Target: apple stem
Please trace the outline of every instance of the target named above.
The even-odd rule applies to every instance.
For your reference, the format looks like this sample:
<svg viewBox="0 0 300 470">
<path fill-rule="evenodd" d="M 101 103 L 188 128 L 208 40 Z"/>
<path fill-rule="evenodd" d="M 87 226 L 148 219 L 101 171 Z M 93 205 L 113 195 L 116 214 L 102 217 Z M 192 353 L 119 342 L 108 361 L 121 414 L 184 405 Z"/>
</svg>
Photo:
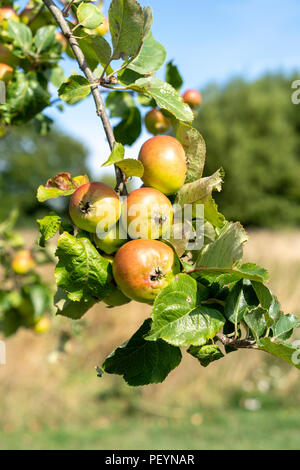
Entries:
<svg viewBox="0 0 300 470">
<path fill-rule="evenodd" d="M 114 147 L 116 142 L 114 136 L 113 130 L 100 92 L 95 78 L 79 45 L 61 11 L 54 2 L 53 0 L 43 0 L 43 2 L 47 7 L 60 27 L 64 35 L 68 41 L 80 68 L 91 85 L 91 92 L 95 103 L 97 115 L 100 117 L 111 151 Z M 121 169 L 115 165 L 115 171 L 117 184 L 116 187 L 116 191 L 125 196 L 127 193 L 125 182 L 125 176 Z"/>
</svg>

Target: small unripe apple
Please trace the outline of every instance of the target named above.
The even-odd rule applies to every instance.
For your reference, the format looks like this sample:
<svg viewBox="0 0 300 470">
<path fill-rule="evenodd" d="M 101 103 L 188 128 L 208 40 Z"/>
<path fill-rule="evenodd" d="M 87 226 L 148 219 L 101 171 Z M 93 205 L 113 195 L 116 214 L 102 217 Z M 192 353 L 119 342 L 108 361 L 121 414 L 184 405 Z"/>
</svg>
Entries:
<svg viewBox="0 0 300 470">
<path fill-rule="evenodd" d="M 102 36 L 106 35 L 109 31 L 109 24 L 108 19 L 106 16 L 102 24 L 98 26 L 95 30 L 96 34 Z"/>
<path fill-rule="evenodd" d="M 126 304 L 130 302 L 132 300 L 127 297 L 117 288 L 110 294 L 109 294 L 103 298 L 103 302 L 109 306 L 114 307 L 121 306 Z"/>
<path fill-rule="evenodd" d="M 109 255 L 115 253 L 122 245 L 128 241 L 128 237 L 126 232 L 120 223 L 115 224 L 109 231 L 100 238 L 97 236 L 97 232 L 94 236 L 94 240 L 95 244 L 100 250 Z"/>
<path fill-rule="evenodd" d="M 142 179 L 146 186 L 150 186 L 158 190 L 167 195 L 176 193 L 184 183 L 187 169 L 186 162 L 185 152 L 180 142 L 172 136 L 159 135 L 151 138 L 145 142 L 141 148 L 138 159 L 142 162 L 144 169 L 144 173 Z"/>
<path fill-rule="evenodd" d="M 10 19 L 16 22 L 19 22 L 19 18 L 17 14 L 13 8 L 9 7 L 2 7 L 4 8 L 0 8 L 0 26 L 1 26 L 5 29 L 7 29 L 7 20 Z"/>
<path fill-rule="evenodd" d="M 51 327 L 51 323 L 49 318 L 46 316 L 42 316 L 35 324 L 33 330 L 37 333 L 44 333 L 48 331 Z"/>
<path fill-rule="evenodd" d="M 173 219 L 173 214 L 172 205 L 169 199 L 161 192 L 153 188 L 143 187 L 131 192 L 127 198 L 126 210 L 123 210 L 122 217 L 123 226 L 127 228 L 129 236 L 134 239 L 140 238 L 145 239 L 155 239 L 170 236 L 171 226 Z"/>
<path fill-rule="evenodd" d="M 146 114 L 145 119 L 145 124 L 148 131 L 154 135 L 162 134 L 163 133 L 167 131 L 170 127 L 170 123 L 169 119 L 166 118 L 161 111 L 155 108 L 154 108 Z"/>
<path fill-rule="evenodd" d="M 60 43 L 62 52 L 65 52 L 67 48 L 68 43 L 65 37 L 61 32 L 57 32 L 55 36 L 57 42 Z"/>
<path fill-rule="evenodd" d="M 8 82 L 12 79 L 14 70 L 11 66 L 3 63 L 0 63 L 0 80 L 1 80 L 7 83 Z"/>
<path fill-rule="evenodd" d="M 17 274 L 21 274 L 23 275 L 27 273 L 34 267 L 36 263 L 29 250 L 19 250 L 21 251 L 17 252 L 13 259 L 11 264 L 12 268 Z"/>
<path fill-rule="evenodd" d="M 164 287 L 168 285 L 179 271 L 179 266 L 173 250 L 167 245 L 157 240 L 145 240 L 139 239 L 130 241 L 121 247 L 116 254 L 113 263 L 113 276 L 119 288 L 125 296 L 133 300 L 144 303 L 152 304 L 155 298 Z"/>
<path fill-rule="evenodd" d="M 183 101 L 189 105 L 192 109 L 196 109 L 197 108 L 201 105 L 202 101 L 202 96 L 197 90 L 193 89 L 188 89 L 183 95 Z"/>
<path fill-rule="evenodd" d="M 115 191 L 107 184 L 99 182 L 94 182 L 90 183 L 87 183 L 79 187 L 73 194 L 70 200 L 69 210 L 70 216 L 75 225 L 81 229 L 95 234 L 98 230 L 102 232 L 109 230 L 112 226 L 116 224 L 120 217 L 121 211 L 121 203 L 119 198 Z"/>
</svg>

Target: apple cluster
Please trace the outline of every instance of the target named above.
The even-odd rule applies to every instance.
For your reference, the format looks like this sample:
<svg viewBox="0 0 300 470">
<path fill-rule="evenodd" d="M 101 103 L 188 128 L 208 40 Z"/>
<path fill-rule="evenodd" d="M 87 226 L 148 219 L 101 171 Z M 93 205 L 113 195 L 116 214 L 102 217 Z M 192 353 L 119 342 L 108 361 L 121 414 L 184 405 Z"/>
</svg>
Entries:
<svg viewBox="0 0 300 470">
<path fill-rule="evenodd" d="M 179 262 L 172 248 L 162 240 L 170 231 L 174 218 L 172 205 L 170 199 L 181 187 L 185 181 L 187 168 L 184 148 L 176 138 L 165 135 L 159 135 L 151 138 L 142 145 L 138 157 L 144 167 L 143 186 L 130 192 L 128 196 L 120 198 L 118 194 L 109 186 L 101 182 L 89 182 L 79 187 L 71 197 L 69 207 L 70 216 L 73 222 L 77 227 L 90 233 L 92 241 L 103 256 L 109 259 L 112 264 L 112 269 L 114 280 L 118 289 L 112 294 L 103 299 L 108 305 L 115 306 L 124 304 L 132 300 L 144 303 L 152 304 L 157 295 L 174 277 L 180 270 Z"/>
</svg>

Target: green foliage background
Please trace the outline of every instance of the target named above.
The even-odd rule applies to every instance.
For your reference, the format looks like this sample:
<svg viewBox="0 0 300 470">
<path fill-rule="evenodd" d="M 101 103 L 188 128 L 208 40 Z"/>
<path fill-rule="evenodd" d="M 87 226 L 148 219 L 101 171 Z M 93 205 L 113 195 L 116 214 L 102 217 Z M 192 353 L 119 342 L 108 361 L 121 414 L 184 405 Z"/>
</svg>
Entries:
<svg viewBox="0 0 300 470">
<path fill-rule="evenodd" d="M 251 83 L 241 79 L 232 79 L 225 87 L 209 86 L 203 92 L 204 98 L 195 125 L 205 139 L 207 147 L 207 156 L 205 168 L 206 175 L 210 175 L 221 166 L 225 169 L 225 181 L 221 194 L 215 194 L 215 198 L 227 219 L 239 220 L 247 226 L 276 227 L 291 225 L 300 225 L 300 106 L 294 105 L 291 100 L 292 92 L 291 84 L 298 76 L 286 76 L 279 74 L 265 76 Z"/>
</svg>

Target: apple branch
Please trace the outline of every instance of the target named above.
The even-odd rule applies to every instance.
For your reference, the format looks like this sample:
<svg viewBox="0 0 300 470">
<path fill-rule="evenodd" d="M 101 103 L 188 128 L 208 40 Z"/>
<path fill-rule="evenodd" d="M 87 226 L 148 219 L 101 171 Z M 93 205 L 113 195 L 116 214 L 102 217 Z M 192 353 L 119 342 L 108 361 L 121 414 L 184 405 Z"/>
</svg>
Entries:
<svg viewBox="0 0 300 470">
<path fill-rule="evenodd" d="M 93 74 L 79 45 L 61 11 L 54 2 L 53 0 L 43 0 L 44 3 L 50 11 L 70 45 L 80 68 L 91 85 L 91 92 L 95 103 L 97 115 L 100 117 L 111 151 L 115 144 L 115 140 L 113 130 L 108 117 L 102 97 L 97 84 L 96 79 Z M 120 168 L 115 165 L 115 171 L 117 183 L 116 190 L 122 195 L 126 194 L 125 177 Z"/>
</svg>

